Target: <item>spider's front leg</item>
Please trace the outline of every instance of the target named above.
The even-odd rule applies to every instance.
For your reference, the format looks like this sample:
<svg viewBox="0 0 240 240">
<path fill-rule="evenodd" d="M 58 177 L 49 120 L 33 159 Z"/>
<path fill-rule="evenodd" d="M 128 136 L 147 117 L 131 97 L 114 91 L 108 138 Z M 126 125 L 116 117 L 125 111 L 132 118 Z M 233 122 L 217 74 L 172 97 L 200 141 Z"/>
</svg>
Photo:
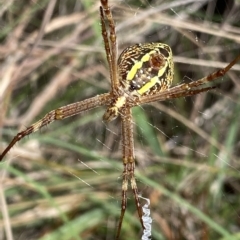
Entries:
<svg viewBox="0 0 240 240">
<path fill-rule="evenodd" d="M 118 227 L 116 239 L 119 239 L 122 224 L 125 212 L 127 205 L 127 197 L 128 181 L 130 180 L 132 190 L 134 195 L 135 201 L 137 207 L 138 213 L 143 230 L 144 228 L 142 217 L 142 207 L 141 207 L 138 195 L 138 190 L 136 182 L 134 173 L 135 167 L 134 144 L 133 133 L 133 128 L 131 108 L 127 107 L 123 109 L 122 110 L 120 114 L 121 118 L 121 124 L 122 144 L 123 164 L 124 168 L 123 173 L 122 192 L 121 213 L 121 214 Z"/>
</svg>

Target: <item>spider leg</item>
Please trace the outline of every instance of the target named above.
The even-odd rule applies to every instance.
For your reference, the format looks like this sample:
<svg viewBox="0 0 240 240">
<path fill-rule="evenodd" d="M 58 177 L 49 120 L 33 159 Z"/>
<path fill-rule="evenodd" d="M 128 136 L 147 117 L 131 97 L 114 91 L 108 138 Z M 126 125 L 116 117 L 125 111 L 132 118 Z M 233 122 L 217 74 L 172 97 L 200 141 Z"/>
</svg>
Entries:
<svg viewBox="0 0 240 240">
<path fill-rule="evenodd" d="M 158 94 L 146 97 L 142 97 L 140 100 L 140 103 L 138 103 L 139 105 L 153 102 L 158 101 L 165 101 L 169 99 L 172 99 L 177 98 L 190 96 L 194 95 L 211 90 L 215 89 L 217 87 L 215 86 L 202 88 L 196 89 L 190 89 L 188 88 L 184 85 L 179 85 L 169 89 L 165 90 L 161 92 Z"/>
<path fill-rule="evenodd" d="M 102 28 L 102 34 L 105 46 L 106 53 L 107 55 L 107 59 L 109 64 L 111 81 L 112 90 L 116 90 L 119 85 L 117 70 L 117 39 L 115 29 L 115 25 L 110 8 L 108 4 L 108 0 L 101 0 L 100 13 L 101 22 Z M 110 32 L 110 34 L 109 39 L 106 29 L 106 25 L 104 21 L 104 15 L 108 21 Z M 110 38 L 110 43 L 109 41 Z"/>
<path fill-rule="evenodd" d="M 106 25 L 104 19 L 104 14 L 103 9 L 100 5 L 100 16 L 102 32 L 102 36 L 104 41 L 105 50 L 108 63 L 109 67 L 110 77 L 110 79 L 113 79 L 113 70 L 111 66 L 112 66 L 112 57 L 109 43 L 107 30 L 106 29 Z"/>
<path fill-rule="evenodd" d="M 143 214 L 138 195 L 138 190 L 136 182 L 134 173 L 135 167 L 134 144 L 133 131 L 133 126 L 132 119 L 131 108 L 127 107 L 120 113 L 121 119 L 121 124 L 122 142 L 123 164 L 124 168 L 123 172 L 122 193 L 121 213 L 119 221 L 119 223 L 117 231 L 116 239 L 119 239 L 122 224 L 125 212 L 127 205 L 127 196 L 128 182 L 130 179 L 131 187 L 133 192 L 138 213 L 142 227 L 144 230 L 144 226 L 143 222 L 142 217 Z"/>
<path fill-rule="evenodd" d="M 195 95 L 199 93 L 207 91 L 215 88 L 215 86 L 211 87 L 197 88 L 209 82 L 213 81 L 218 78 L 225 75 L 240 59 L 240 55 L 238 55 L 235 59 L 228 64 L 225 68 L 221 69 L 218 70 L 210 74 L 209 75 L 198 80 L 190 83 L 186 83 L 180 84 L 169 89 L 164 90 L 156 94 L 149 96 L 142 96 L 140 99 L 138 104 L 151 103 L 149 102 L 160 101 L 164 101 L 170 99 L 182 97 Z"/>
<path fill-rule="evenodd" d="M 230 62 L 226 67 L 218 70 L 214 72 L 203 78 L 196 81 L 194 81 L 188 84 L 190 88 L 195 87 L 197 87 L 204 84 L 208 82 L 210 82 L 220 77 L 225 75 L 240 59 L 240 55 L 238 55 L 235 59 Z"/>
<path fill-rule="evenodd" d="M 184 90 L 184 89 L 181 91 L 176 92 L 178 93 L 173 93 L 169 94 L 166 98 L 168 99 L 172 99 L 177 98 L 190 96 L 198 94 L 204 92 L 211 90 L 216 89 L 216 86 L 211 86 L 213 87 L 208 87 L 197 89 Z"/>
<path fill-rule="evenodd" d="M 44 117 L 35 123 L 25 129 L 25 130 L 18 133 L 7 147 L 2 153 L 0 156 L 0 162 L 3 158 L 14 145 L 20 140 L 26 136 L 32 133 L 37 131 L 43 127 L 55 121 L 56 120 L 61 120 L 78 114 L 84 111 L 85 111 L 104 105 L 108 104 L 110 94 L 108 93 L 100 95 L 99 95 L 82 101 L 67 105 L 51 111 L 51 112 L 47 113 Z"/>
</svg>

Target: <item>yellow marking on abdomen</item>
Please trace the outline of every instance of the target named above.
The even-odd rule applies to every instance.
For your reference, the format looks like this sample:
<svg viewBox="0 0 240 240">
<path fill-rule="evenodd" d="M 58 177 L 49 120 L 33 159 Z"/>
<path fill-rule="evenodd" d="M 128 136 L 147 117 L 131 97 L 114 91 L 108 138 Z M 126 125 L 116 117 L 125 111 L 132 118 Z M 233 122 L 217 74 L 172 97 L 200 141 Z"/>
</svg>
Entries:
<svg viewBox="0 0 240 240">
<path fill-rule="evenodd" d="M 156 76 L 154 77 L 140 89 L 137 91 L 140 95 L 141 95 L 149 90 L 156 84 L 158 80 L 158 76 Z"/>
<path fill-rule="evenodd" d="M 161 68 L 158 72 L 158 77 L 160 77 L 165 73 L 168 63 L 167 65 L 167 61 L 166 60 L 164 67 Z"/>
<path fill-rule="evenodd" d="M 135 63 L 134 65 L 128 73 L 127 76 L 127 80 L 132 80 L 136 74 L 137 70 L 141 68 L 143 63 L 143 62 L 140 61 L 140 62 Z"/>
<path fill-rule="evenodd" d="M 151 54 L 157 51 L 153 50 L 143 56 L 140 61 L 136 62 L 128 73 L 127 76 L 127 80 L 131 81 L 134 77 L 139 69 L 141 68 L 143 63 L 149 61 L 150 57 Z"/>
</svg>

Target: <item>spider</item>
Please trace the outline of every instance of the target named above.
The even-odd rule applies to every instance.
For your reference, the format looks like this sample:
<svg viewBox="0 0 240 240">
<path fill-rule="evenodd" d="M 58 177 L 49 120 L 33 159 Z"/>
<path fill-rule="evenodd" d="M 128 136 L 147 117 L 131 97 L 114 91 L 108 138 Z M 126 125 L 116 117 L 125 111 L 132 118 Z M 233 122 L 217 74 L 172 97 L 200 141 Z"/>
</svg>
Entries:
<svg viewBox="0 0 240 240">
<path fill-rule="evenodd" d="M 203 78 L 193 82 L 181 84 L 171 87 L 174 74 L 174 68 L 171 48 L 167 44 L 161 43 L 139 43 L 125 49 L 118 58 L 117 49 L 117 38 L 115 30 L 115 25 L 109 5 L 107 0 L 100 0 L 100 20 L 102 29 L 102 33 L 110 75 L 111 84 L 111 88 L 109 92 L 78 102 L 67 105 L 54 110 L 48 113 L 41 119 L 16 135 L 0 156 L 0 161 L 17 142 L 26 136 L 57 120 L 61 120 L 101 106 L 106 106 L 106 110 L 102 120 L 108 122 L 112 121 L 118 117 L 121 121 L 121 131 L 122 159 L 123 163 L 121 212 L 119 222 L 117 228 L 116 239 L 119 239 L 123 220 L 127 204 L 127 193 L 129 181 L 133 192 L 140 221 L 144 230 L 144 223 L 142 217 L 144 216 L 143 209 L 140 203 L 137 185 L 134 172 L 135 168 L 134 143 L 133 132 L 133 121 L 131 111 L 132 107 L 157 101 L 163 101 L 176 98 L 195 95 L 216 88 L 213 86 L 205 86 L 205 84 L 214 80 L 226 74 L 236 62 L 240 60 L 240 55 L 238 56 L 224 68 L 214 72 Z"/>
</svg>

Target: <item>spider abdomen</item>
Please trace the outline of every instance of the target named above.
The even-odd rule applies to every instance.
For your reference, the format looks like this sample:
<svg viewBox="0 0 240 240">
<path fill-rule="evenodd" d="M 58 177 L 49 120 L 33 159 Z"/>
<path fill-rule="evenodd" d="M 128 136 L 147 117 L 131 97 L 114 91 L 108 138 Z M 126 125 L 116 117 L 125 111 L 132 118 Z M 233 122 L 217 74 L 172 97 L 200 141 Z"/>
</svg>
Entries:
<svg viewBox="0 0 240 240">
<path fill-rule="evenodd" d="M 137 44 L 129 47 L 124 50 L 121 54 L 118 60 L 118 67 L 120 82 L 125 91 L 132 95 L 144 96 L 145 95 L 151 95 L 166 89 L 170 87 L 172 82 L 174 69 L 173 68 L 172 52 L 170 47 L 168 45 L 160 43 L 146 43 L 142 44 Z"/>
</svg>

